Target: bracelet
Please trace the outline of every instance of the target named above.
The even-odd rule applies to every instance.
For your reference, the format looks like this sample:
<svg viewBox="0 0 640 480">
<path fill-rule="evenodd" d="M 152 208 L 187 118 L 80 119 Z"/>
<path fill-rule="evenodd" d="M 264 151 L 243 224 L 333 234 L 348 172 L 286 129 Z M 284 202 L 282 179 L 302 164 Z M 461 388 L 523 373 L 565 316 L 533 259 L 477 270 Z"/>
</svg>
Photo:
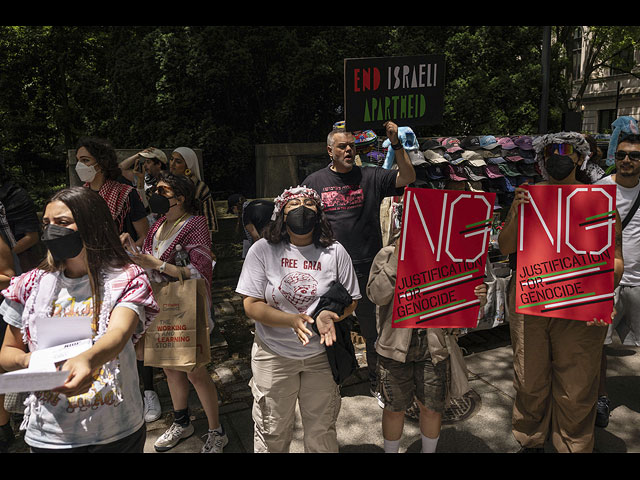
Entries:
<svg viewBox="0 0 640 480">
<path fill-rule="evenodd" d="M 159 271 L 157 272 L 163 273 L 166 267 L 166 262 L 162 262 L 164 263 L 157 269 Z"/>
<path fill-rule="evenodd" d="M 403 148 L 402 144 L 403 143 L 399 142 L 398 143 L 394 145 L 392 144 L 391 146 L 393 150 L 399 150 Z"/>
</svg>

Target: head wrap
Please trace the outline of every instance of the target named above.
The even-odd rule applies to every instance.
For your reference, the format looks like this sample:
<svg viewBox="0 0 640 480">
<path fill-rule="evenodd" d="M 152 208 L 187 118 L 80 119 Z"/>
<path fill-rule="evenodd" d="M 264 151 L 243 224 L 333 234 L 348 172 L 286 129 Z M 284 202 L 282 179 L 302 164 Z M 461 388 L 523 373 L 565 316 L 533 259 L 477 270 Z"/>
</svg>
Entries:
<svg viewBox="0 0 640 480">
<path fill-rule="evenodd" d="M 639 134 L 640 132 L 637 122 L 633 117 L 627 116 L 622 116 L 617 119 L 611 124 L 613 131 L 610 140 L 607 154 L 606 163 L 609 167 L 614 164 L 614 155 L 619 143 L 627 136 L 633 134 Z"/>
<path fill-rule="evenodd" d="M 195 152 L 191 148 L 185 147 L 179 147 L 174 150 L 174 153 L 179 153 L 182 157 L 186 163 L 187 167 L 198 180 L 202 180 L 202 176 L 199 169 L 199 164 L 197 156 Z"/>
<path fill-rule="evenodd" d="M 290 200 L 302 197 L 308 197 L 313 199 L 320 204 L 320 208 L 324 208 L 324 205 L 320 196 L 316 191 L 303 185 L 303 186 L 292 187 L 286 190 L 279 196 L 275 198 L 274 203 L 275 204 L 271 220 L 275 220 L 277 215 Z"/>
<path fill-rule="evenodd" d="M 548 145 L 555 143 L 569 144 L 573 146 L 579 155 L 583 156 L 585 159 L 581 167 L 582 170 L 586 169 L 588 158 L 591 154 L 591 149 L 587 141 L 583 135 L 577 132 L 562 132 L 539 136 L 533 139 L 532 145 L 536 153 L 536 158 L 540 172 L 545 179 L 549 179 L 544 164 L 544 148 Z"/>
</svg>

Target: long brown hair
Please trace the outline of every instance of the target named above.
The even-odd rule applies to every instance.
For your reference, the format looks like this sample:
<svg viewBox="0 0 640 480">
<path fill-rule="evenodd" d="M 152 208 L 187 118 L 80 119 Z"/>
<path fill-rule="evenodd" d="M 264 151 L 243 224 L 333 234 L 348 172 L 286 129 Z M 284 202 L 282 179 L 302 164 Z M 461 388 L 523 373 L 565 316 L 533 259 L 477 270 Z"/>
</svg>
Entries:
<svg viewBox="0 0 640 480">
<path fill-rule="evenodd" d="M 333 231 L 320 204 L 317 200 L 313 199 L 318 213 L 312 236 L 313 242 L 316 247 L 327 248 L 335 242 Z M 284 219 L 284 206 L 276 216 L 275 220 L 271 222 L 265 227 L 263 236 L 270 243 L 277 244 L 283 241 L 290 241 L 286 223 Z M 307 207 L 298 207 L 302 209 Z"/>
<path fill-rule="evenodd" d="M 102 273 L 107 269 L 121 269 L 127 265 L 133 263 L 122 246 L 114 220 L 104 199 L 97 193 L 86 187 L 71 187 L 59 191 L 52 196 L 45 207 L 50 203 L 60 201 L 68 207 L 72 214 L 86 252 L 86 264 L 92 290 L 94 319 L 97 325 L 100 310 L 102 279 Z M 64 268 L 64 262 L 54 260 L 50 252 L 38 268 L 50 272 L 61 272 Z"/>
</svg>

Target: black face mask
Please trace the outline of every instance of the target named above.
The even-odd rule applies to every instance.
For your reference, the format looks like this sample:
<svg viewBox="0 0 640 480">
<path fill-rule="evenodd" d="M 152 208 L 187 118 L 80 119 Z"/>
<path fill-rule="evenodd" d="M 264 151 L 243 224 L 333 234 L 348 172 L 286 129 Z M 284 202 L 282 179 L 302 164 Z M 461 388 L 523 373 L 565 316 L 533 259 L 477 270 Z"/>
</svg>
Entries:
<svg viewBox="0 0 640 480">
<path fill-rule="evenodd" d="M 71 229 L 53 224 L 49 224 L 42 235 L 42 240 L 53 257 L 56 261 L 60 261 L 78 256 L 82 250 L 83 244 L 79 232 Z"/>
<path fill-rule="evenodd" d="M 163 215 L 167 213 L 171 207 L 176 206 L 170 204 L 169 198 L 163 196 L 157 193 L 154 193 L 149 197 L 148 201 L 151 212 L 161 215 Z"/>
<path fill-rule="evenodd" d="M 545 167 L 550 176 L 559 181 L 568 177 L 575 168 L 575 165 L 571 157 L 564 155 L 554 154 L 546 158 Z"/>
<path fill-rule="evenodd" d="M 290 228 L 292 232 L 298 235 L 305 235 L 312 231 L 317 221 L 317 213 L 312 209 L 301 206 L 288 212 L 286 220 L 286 225 Z"/>
</svg>

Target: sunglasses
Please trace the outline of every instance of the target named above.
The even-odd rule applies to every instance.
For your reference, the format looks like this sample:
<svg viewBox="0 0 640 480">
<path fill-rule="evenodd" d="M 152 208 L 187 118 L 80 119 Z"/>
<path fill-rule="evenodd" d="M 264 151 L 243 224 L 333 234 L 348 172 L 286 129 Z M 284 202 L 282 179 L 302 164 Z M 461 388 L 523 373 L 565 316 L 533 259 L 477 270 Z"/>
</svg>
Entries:
<svg viewBox="0 0 640 480">
<path fill-rule="evenodd" d="M 570 155 L 576 152 L 573 145 L 564 143 L 554 143 L 547 145 L 544 149 L 544 155 L 547 156 L 553 155 L 556 150 L 559 155 Z"/>
<path fill-rule="evenodd" d="M 614 153 L 615 160 L 621 161 L 623 160 L 628 156 L 630 160 L 636 161 L 640 161 L 640 151 L 632 151 L 628 152 L 623 150 L 619 150 Z"/>
</svg>

